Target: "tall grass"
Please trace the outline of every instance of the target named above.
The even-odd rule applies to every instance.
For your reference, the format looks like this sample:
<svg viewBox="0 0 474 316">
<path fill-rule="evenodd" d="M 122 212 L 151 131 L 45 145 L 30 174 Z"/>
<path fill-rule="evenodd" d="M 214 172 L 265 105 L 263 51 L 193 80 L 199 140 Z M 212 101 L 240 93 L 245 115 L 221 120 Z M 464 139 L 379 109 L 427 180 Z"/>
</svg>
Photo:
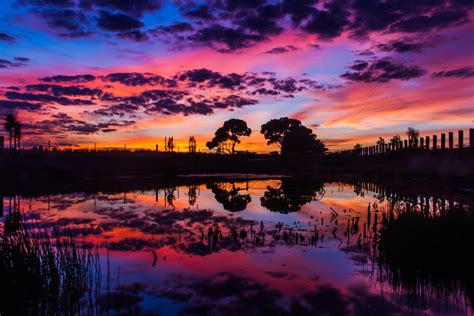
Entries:
<svg viewBox="0 0 474 316">
<path fill-rule="evenodd" d="M 69 232 L 67 227 L 59 231 L 59 227 L 49 232 L 44 228 L 33 228 L 27 223 L 22 221 L 14 225 L 15 229 L 5 229 L 0 239 L 0 276 L 2 304 L 0 304 L 0 315 L 73 315 L 81 313 L 90 314 L 99 314 L 97 300 L 100 294 L 101 275 L 98 251 L 86 246 L 84 242 L 78 242 Z M 6 222 L 5 228 L 13 226 Z"/>
<path fill-rule="evenodd" d="M 380 278 L 390 284 L 398 292 L 406 297 L 410 301 L 418 304 L 429 299 L 437 298 L 468 301 L 474 307 L 474 260 L 472 254 L 474 242 L 474 211 L 466 207 L 457 206 L 435 214 L 428 213 L 416 207 L 409 206 L 390 211 L 389 215 L 383 217 L 379 233 L 378 254 L 378 259 Z"/>
</svg>

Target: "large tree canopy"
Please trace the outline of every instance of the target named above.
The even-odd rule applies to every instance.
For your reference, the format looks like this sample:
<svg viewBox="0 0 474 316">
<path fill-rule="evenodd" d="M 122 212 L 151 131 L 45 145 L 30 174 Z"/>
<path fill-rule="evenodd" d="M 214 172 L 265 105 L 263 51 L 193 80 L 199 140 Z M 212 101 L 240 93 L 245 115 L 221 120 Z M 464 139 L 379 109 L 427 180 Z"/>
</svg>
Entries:
<svg viewBox="0 0 474 316">
<path fill-rule="evenodd" d="M 328 150 L 321 141 L 317 137 L 310 128 L 303 126 L 299 120 L 284 117 L 277 119 L 273 119 L 261 126 L 261 132 L 268 141 L 267 144 L 277 144 L 280 146 L 282 154 L 291 153 L 304 153 L 321 154 Z"/>
<path fill-rule="evenodd" d="M 247 125 L 245 121 L 238 119 L 231 119 L 223 123 L 222 127 L 218 128 L 213 139 L 206 144 L 209 149 L 217 148 L 218 152 L 223 152 L 227 151 L 228 153 L 235 154 L 235 148 L 236 144 L 240 143 L 240 137 L 245 136 L 250 136 L 252 131 Z"/>
</svg>

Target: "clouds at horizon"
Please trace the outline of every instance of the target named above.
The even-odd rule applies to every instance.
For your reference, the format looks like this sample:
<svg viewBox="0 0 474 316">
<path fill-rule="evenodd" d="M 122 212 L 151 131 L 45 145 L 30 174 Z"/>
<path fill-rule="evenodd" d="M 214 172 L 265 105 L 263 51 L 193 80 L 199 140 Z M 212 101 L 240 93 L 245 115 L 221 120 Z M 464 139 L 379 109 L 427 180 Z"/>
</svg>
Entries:
<svg viewBox="0 0 474 316">
<path fill-rule="evenodd" d="M 461 128 L 473 124 L 473 112 L 468 110 L 474 96 L 474 45 L 468 39 L 474 28 L 471 18 L 474 4 L 468 1 L 453 0 L 445 1 L 436 0 L 411 3 L 395 0 L 327 0 L 178 1 L 50 0 L 9 0 L 0 5 L 3 11 L 0 28 L 0 116 L 13 111 L 30 123 L 25 128 L 25 144 L 36 144 L 48 139 L 77 144 L 100 142 L 114 145 L 127 140 L 140 146 L 147 146 L 153 136 L 194 134 L 204 139 L 224 120 L 233 117 L 245 118 L 256 131 L 267 119 L 284 116 L 296 117 L 308 125 L 318 126 L 317 134 L 324 139 L 334 139 L 335 148 L 342 148 L 336 139 L 346 139 L 348 134 L 392 133 L 411 125 L 418 125 L 427 129 L 444 129 L 458 124 Z M 242 145 L 258 151 L 269 151 L 257 137 Z M 394 120 L 386 113 L 399 113 L 403 107 L 405 122 Z M 421 114 L 430 110 L 430 120 L 409 114 Z M 403 104 L 394 103 L 394 95 Z"/>
</svg>

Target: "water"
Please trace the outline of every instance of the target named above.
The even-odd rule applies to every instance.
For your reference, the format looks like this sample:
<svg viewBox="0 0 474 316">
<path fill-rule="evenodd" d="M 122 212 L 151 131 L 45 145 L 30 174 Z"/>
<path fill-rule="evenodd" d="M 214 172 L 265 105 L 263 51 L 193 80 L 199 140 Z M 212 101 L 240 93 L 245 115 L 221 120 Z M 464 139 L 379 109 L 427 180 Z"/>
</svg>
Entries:
<svg viewBox="0 0 474 316">
<path fill-rule="evenodd" d="M 255 180 L 222 180 L 202 179 L 190 184 L 122 192 L 70 193 L 35 196 L 4 196 L 2 225 L 12 212 L 20 210 L 31 224 L 52 227 L 58 224 L 66 226 L 79 239 L 86 235 L 86 245 L 98 245 L 105 278 L 109 284 L 102 288 L 103 293 L 117 288 L 128 297 L 128 308 L 143 313 L 166 315 L 190 314 L 269 315 L 325 314 L 330 315 L 404 315 L 466 315 L 472 312 L 468 294 L 459 286 L 441 295 L 435 291 L 428 291 L 418 299 L 387 279 L 377 262 L 377 230 L 384 214 L 397 207 L 412 205 L 430 213 L 443 212 L 451 206 L 471 203 L 472 193 L 459 191 L 455 194 L 439 194 L 435 197 L 414 192 L 398 192 L 383 186 L 285 178 L 269 179 Z M 112 303 L 104 307 L 112 313 L 116 307 Z M 419 192 L 434 189 L 428 185 Z"/>
</svg>

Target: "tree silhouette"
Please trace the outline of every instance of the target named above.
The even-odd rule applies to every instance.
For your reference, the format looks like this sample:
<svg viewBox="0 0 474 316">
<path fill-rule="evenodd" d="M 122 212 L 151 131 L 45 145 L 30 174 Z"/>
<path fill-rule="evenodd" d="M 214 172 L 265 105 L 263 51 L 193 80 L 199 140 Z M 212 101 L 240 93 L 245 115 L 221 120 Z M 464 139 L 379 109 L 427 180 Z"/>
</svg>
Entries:
<svg viewBox="0 0 474 316">
<path fill-rule="evenodd" d="M 416 129 L 412 127 L 409 127 L 407 133 L 408 139 L 410 146 L 414 145 L 417 140 L 419 136 L 419 131 Z"/>
<path fill-rule="evenodd" d="M 381 137 L 379 137 L 378 141 L 375 143 L 380 146 L 384 146 L 385 144 L 385 140 Z"/>
<path fill-rule="evenodd" d="M 269 186 L 261 199 L 261 205 L 269 210 L 273 212 L 285 213 L 296 212 L 300 210 L 302 206 L 312 201 L 321 199 L 324 194 L 324 186 L 322 182 L 314 181 L 302 181 L 290 178 L 281 180 L 281 185 L 277 188 Z"/>
<path fill-rule="evenodd" d="M 232 187 L 230 191 L 225 188 L 225 184 L 210 183 L 205 186 L 209 189 L 211 189 L 214 194 L 217 201 L 222 204 L 225 210 L 232 212 L 237 212 L 245 210 L 247 206 L 251 201 L 251 198 L 249 194 L 239 194 L 239 190 L 240 191 L 244 189 L 236 188 L 235 183 L 232 183 Z"/>
<path fill-rule="evenodd" d="M 188 145 L 188 149 L 189 153 L 196 153 L 197 144 L 196 140 L 194 136 L 191 136 L 189 139 Z"/>
<path fill-rule="evenodd" d="M 398 135 L 393 136 L 390 140 L 390 143 L 393 145 L 397 144 L 401 141 L 401 137 Z"/>
<path fill-rule="evenodd" d="M 21 124 L 13 114 L 8 114 L 5 119 L 4 126 L 5 129 L 9 135 L 9 146 L 10 150 L 16 150 L 17 148 L 17 137 L 18 139 L 18 147 L 20 147 L 21 131 Z M 13 145 L 12 147 L 12 143 L 13 141 Z"/>
<path fill-rule="evenodd" d="M 241 142 L 239 138 L 243 136 L 250 136 L 252 131 L 247 125 L 245 121 L 238 119 L 231 119 L 223 123 L 222 127 L 218 128 L 213 139 L 205 144 L 210 149 L 218 148 L 217 149 L 218 152 L 222 153 L 226 151 L 231 154 L 235 154 L 235 145 Z"/>
<path fill-rule="evenodd" d="M 362 146 L 358 143 L 354 146 L 354 150 L 357 155 L 360 155 L 362 152 Z"/>
<path fill-rule="evenodd" d="M 261 132 L 267 140 L 267 144 L 279 144 L 282 154 L 289 153 L 304 153 L 321 154 L 328 150 L 324 145 L 310 129 L 302 125 L 299 120 L 298 120 L 285 117 L 277 119 L 273 119 L 261 126 Z"/>
</svg>

